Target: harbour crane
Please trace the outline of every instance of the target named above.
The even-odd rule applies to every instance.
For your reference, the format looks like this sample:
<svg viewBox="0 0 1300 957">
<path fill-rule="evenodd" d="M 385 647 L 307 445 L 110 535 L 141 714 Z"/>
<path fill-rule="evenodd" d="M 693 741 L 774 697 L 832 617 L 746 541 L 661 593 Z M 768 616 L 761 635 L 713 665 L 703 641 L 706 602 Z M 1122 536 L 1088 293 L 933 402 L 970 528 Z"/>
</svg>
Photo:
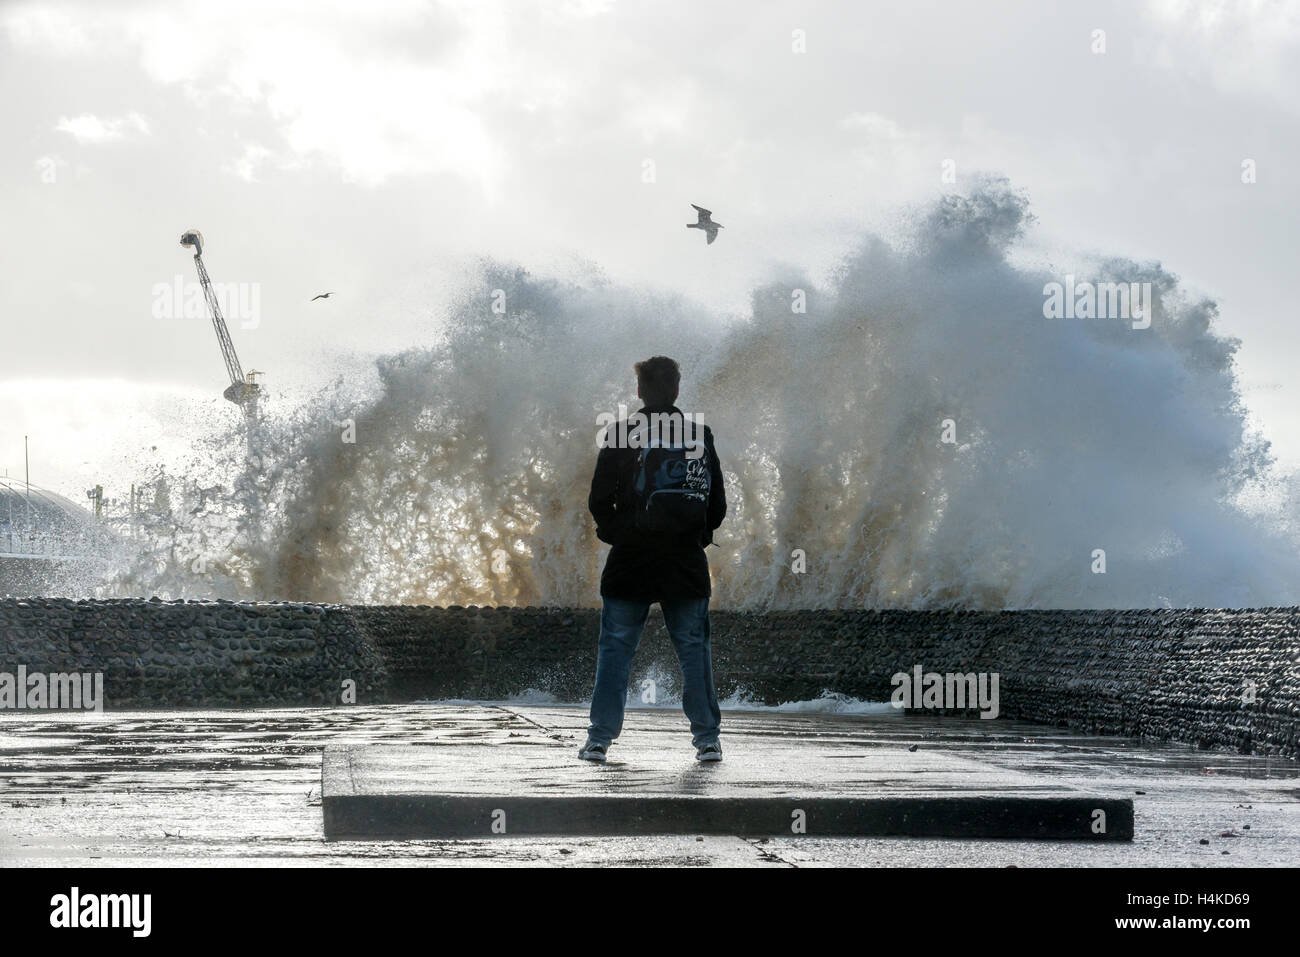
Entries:
<svg viewBox="0 0 1300 957">
<path fill-rule="evenodd" d="M 254 377 L 262 373 L 252 370 L 245 374 L 237 355 L 217 298 L 202 259 L 203 235 L 195 229 L 184 233 L 180 240 L 182 246 L 194 248 L 194 258 L 199 278 L 210 313 L 230 382 L 229 386 L 223 391 L 223 397 L 242 408 L 250 422 L 256 417 L 257 405 L 260 394 L 260 387 Z"/>
</svg>

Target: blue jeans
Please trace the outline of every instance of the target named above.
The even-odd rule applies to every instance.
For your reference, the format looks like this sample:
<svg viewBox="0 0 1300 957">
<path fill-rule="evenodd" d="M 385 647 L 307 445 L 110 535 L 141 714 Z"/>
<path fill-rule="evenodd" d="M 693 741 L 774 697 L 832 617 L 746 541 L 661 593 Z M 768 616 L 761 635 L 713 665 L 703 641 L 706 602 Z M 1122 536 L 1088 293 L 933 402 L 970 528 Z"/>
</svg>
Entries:
<svg viewBox="0 0 1300 957">
<path fill-rule="evenodd" d="M 588 734 L 590 740 L 607 745 L 621 733 L 632 662 L 652 603 L 607 599 L 603 599 L 595 689 L 592 701 Z M 682 669 L 683 679 L 682 707 L 690 723 L 695 747 L 719 741 L 720 711 L 713 680 L 710 639 L 709 599 L 661 600 L 665 622 Z"/>
</svg>

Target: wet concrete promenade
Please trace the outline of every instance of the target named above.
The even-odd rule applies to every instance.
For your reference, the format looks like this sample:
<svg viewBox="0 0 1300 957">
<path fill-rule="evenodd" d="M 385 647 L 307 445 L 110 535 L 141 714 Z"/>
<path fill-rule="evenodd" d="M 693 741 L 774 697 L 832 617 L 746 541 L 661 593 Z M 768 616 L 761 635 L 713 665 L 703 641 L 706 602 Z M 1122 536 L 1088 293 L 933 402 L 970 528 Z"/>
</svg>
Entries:
<svg viewBox="0 0 1300 957">
<path fill-rule="evenodd" d="M 887 714 L 831 714 L 728 710 L 724 714 L 725 762 L 714 769 L 696 764 L 680 712 L 664 708 L 634 709 L 606 767 L 578 764 L 573 754 L 583 738 L 585 710 L 571 706 L 460 703 L 321 709 L 185 712 L 118 712 L 102 715 L 11 713 L 0 716 L 0 863 L 12 865 L 368 865 L 704 865 L 778 866 L 1081 865 L 1293 866 L 1300 863 L 1300 771 L 1295 762 L 1080 735 L 1023 723 Z M 501 783 L 511 794 L 555 788 L 558 795 L 634 790 L 649 794 L 739 795 L 775 798 L 833 793 L 888 799 L 982 794 L 1009 797 L 1101 795 L 1134 801 L 1134 839 L 1111 842 L 891 837 L 757 836 L 688 833 L 626 836 L 468 836 L 453 840 L 326 840 L 321 790 L 322 762 L 326 747 L 381 754 L 452 755 L 458 767 L 478 769 L 463 780 L 463 793 L 488 793 Z"/>
</svg>

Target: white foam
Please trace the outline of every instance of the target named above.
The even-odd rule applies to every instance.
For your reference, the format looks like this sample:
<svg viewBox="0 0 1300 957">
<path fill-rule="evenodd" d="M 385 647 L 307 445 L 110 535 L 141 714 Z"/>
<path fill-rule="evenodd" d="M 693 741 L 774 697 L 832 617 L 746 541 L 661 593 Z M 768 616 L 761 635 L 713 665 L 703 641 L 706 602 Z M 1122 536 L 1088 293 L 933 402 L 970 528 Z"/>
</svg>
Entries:
<svg viewBox="0 0 1300 957">
<path fill-rule="evenodd" d="M 719 702 L 722 711 L 762 711 L 778 713 L 799 713 L 860 715 L 903 715 L 902 711 L 888 702 L 866 701 L 837 693 L 825 692 L 816 699 L 767 705 L 749 698 L 740 693 Z M 524 707 L 569 706 L 587 707 L 589 701 L 564 701 L 549 692 L 533 689 L 503 699 L 483 700 L 457 698 L 424 700 L 416 703 L 463 706 L 478 705 Z M 642 702 L 632 687 L 626 710 L 678 710 L 681 706 L 680 698 L 672 695 L 660 696 L 655 703 Z"/>
</svg>

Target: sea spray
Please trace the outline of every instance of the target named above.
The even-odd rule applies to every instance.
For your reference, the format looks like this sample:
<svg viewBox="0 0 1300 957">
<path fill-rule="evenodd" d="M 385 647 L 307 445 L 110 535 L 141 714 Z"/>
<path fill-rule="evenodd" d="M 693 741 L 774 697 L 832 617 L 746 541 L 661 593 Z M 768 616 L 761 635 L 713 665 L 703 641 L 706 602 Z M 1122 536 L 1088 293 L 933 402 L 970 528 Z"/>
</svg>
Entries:
<svg viewBox="0 0 1300 957">
<path fill-rule="evenodd" d="M 633 399 L 632 362 L 662 352 L 683 363 L 682 405 L 709 418 L 726 475 L 730 513 L 710 550 L 716 607 L 1112 607 L 1291 604 L 1300 599 L 1300 561 L 1278 514 L 1237 504 L 1272 475 L 1266 443 L 1250 433 L 1232 365 L 1237 343 L 1214 332 L 1216 304 L 1189 294 L 1160 265 L 1112 259 L 1070 273 L 1093 282 L 1151 284 L 1151 325 L 1043 317 L 1043 288 L 1062 277 L 1011 262 L 1029 216 L 1026 199 L 1003 182 L 987 181 L 966 196 L 947 196 L 917 215 L 911 234 L 892 241 L 867 236 L 827 283 L 784 274 L 754 291 L 750 316 L 726 321 L 681 298 L 600 282 L 567 283 L 486 261 L 450 309 L 439 341 L 377 360 L 364 385 L 344 379 L 293 410 L 271 410 L 247 448 L 239 431 L 212 437 L 183 471 L 190 486 L 219 480 L 225 492 L 189 515 L 190 492 L 137 540 L 137 559 L 113 587 L 128 594 L 379 603 L 593 605 L 604 555 L 586 508 L 598 414 Z M 194 574 L 192 557 L 207 552 L 204 575 Z"/>
</svg>

